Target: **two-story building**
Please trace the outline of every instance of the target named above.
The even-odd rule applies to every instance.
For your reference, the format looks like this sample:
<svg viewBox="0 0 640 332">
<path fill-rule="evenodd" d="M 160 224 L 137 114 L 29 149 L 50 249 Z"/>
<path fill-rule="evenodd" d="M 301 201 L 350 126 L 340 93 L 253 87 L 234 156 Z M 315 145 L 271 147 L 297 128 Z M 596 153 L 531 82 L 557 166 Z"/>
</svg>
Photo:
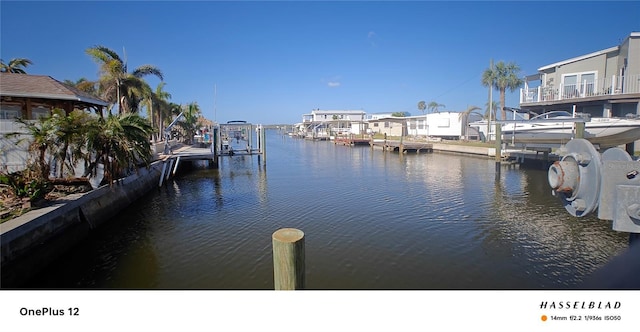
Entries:
<svg viewBox="0 0 640 332">
<path fill-rule="evenodd" d="M 359 134 L 365 131 L 365 111 L 361 110 L 325 110 L 315 109 L 310 113 L 302 115 L 302 123 L 297 123 L 298 134 L 304 136 L 323 137 L 327 137 L 335 135 L 350 134 Z"/>
<path fill-rule="evenodd" d="M 539 114 L 549 111 L 564 111 L 588 114 L 592 117 L 637 117 L 640 113 L 640 32 L 632 32 L 620 45 L 540 67 L 537 74 L 526 77 L 524 87 L 520 92 L 520 108 L 524 111 L 531 111 Z"/>
</svg>

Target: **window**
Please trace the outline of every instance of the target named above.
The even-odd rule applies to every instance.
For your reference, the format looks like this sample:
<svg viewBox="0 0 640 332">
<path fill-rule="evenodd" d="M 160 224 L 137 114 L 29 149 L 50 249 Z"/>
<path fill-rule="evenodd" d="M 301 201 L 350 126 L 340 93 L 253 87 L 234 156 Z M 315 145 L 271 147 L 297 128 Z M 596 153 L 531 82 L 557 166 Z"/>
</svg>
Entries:
<svg viewBox="0 0 640 332">
<path fill-rule="evenodd" d="M 2 105 L 0 109 L 0 119 L 14 119 L 20 117 L 21 113 L 21 107 L 16 105 Z"/>
<path fill-rule="evenodd" d="M 574 98 L 587 96 L 591 96 L 596 94 L 595 83 L 597 79 L 597 72 L 583 72 L 581 73 L 577 73 L 567 74 L 562 76 L 563 92 L 563 98 Z"/>
<path fill-rule="evenodd" d="M 50 111 L 49 110 L 49 109 L 43 106 L 39 106 L 31 109 L 31 119 L 36 119 L 43 118 L 49 116 Z"/>
</svg>

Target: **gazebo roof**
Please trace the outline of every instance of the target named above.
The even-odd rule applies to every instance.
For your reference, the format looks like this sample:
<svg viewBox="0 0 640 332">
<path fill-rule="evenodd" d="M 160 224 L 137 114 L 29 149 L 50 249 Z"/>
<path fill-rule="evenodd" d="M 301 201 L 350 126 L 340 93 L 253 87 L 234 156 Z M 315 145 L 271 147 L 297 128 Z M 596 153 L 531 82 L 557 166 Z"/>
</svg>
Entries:
<svg viewBox="0 0 640 332">
<path fill-rule="evenodd" d="M 94 106 L 107 106 L 108 103 L 88 93 L 62 83 L 49 76 L 39 75 L 32 75 L 0 72 L 0 96 L 4 97 L 27 98 L 36 98 L 54 100 L 73 101 Z"/>
</svg>

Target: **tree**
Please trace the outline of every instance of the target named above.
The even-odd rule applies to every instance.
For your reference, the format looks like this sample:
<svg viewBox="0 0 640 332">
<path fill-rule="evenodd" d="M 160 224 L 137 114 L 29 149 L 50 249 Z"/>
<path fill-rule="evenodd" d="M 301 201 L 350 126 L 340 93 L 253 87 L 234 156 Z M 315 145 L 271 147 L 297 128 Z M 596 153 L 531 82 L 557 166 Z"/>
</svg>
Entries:
<svg viewBox="0 0 640 332">
<path fill-rule="evenodd" d="M 420 111 L 424 114 L 427 106 L 426 107 L 426 102 L 424 101 L 419 101 L 417 106 Z"/>
<path fill-rule="evenodd" d="M 49 149 L 57 143 L 55 141 L 57 128 L 51 120 L 50 122 L 48 117 L 43 117 L 35 121 L 16 118 L 15 121 L 23 125 L 24 131 L 22 132 L 15 132 L 4 134 L 8 138 L 18 138 L 18 142 L 15 143 L 19 145 L 21 141 L 29 140 L 28 150 L 35 158 L 36 170 L 38 174 L 37 176 L 43 179 L 48 179 L 50 167 L 46 160 L 46 154 Z M 24 135 L 28 136 L 24 138 L 19 138 Z"/>
<path fill-rule="evenodd" d="M 74 82 L 74 81 L 66 79 L 63 83 L 71 87 L 73 87 L 81 91 L 88 93 L 92 95 L 98 95 L 97 82 L 87 80 L 87 79 L 83 77 Z"/>
<path fill-rule="evenodd" d="M 427 108 L 431 110 L 431 112 L 438 112 L 438 108 L 443 107 L 444 109 L 445 105 L 444 104 L 440 104 L 434 101 L 431 101 L 427 106 Z"/>
<path fill-rule="evenodd" d="M 499 106 L 497 102 L 495 101 L 491 101 L 491 107 L 489 107 L 489 102 L 485 103 L 485 112 L 483 116 L 485 119 L 489 119 L 490 118 L 494 120 L 496 119 L 496 110 L 497 110 Z M 491 115 L 490 113 L 491 111 Z"/>
<path fill-rule="evenodd" d="M 118 114 L 133 112 L 137 111 L 137 104 L 146 97 L 147 92 L 152 91 L 142 77 L 149 75 L 154 75 L 163 81 L 163 75 L 161 71 L 154 66 L 148 65 L 143 65 L 137 68 L 130 73 L 127 70 L 127 63 L 121 59 L 119 55 L 109 48 L 102 46 L 95 46 L 86 50 L 86 53 L 93 58 L 96 63 L 100 66 L 100 92 L 102 97 L 113 104 L 118 104 Z"/>
<path fill-rule="evenodd" d="M 521 87 L 524 83 L 523 79 L 519 78 L 518 75 L 520 71 L 520 67 L 516 64 L 512 62 L 510 63 L 505 63 L 500 60 L 493 68 L 489 68 L 484 71 L 482 77 L 482 85 L 486 87 L 491 87 L 499 91 L 500 95 L 501 115 L 502 120 L 506 120 L 506 111 L 504 110 L 505 104 L 505 97 L 507 88 L 511 92 L 512 92 Z"/>
<path fill-rule="evenodd" d="M 171 98 L 171 94 L 165 91 L 164 90 L 165 82 L 160 82 L 157 86 L 155 92 L 152 92 L 144 101 L 146 106 L 149 113 L 148 115 L 155 133 L 161 133 L 163 129 L 163 117 L 170 117 L 170 113 L 168 100 Z M 154 141 L 158 137 L 154 135 Z"/>
<path fill-rule="evenodd" d="M 0 72 L 13 73 L 22 74 L 26 74 L 26 71 L 23 69 L 32 64 L 31 60 L 24 58 L 12 58 L 7 65 L 4 61 L 0 59 Z"/>
<path fill-rule="evenodd" d="M 405 117 L 407 116 L 406 112 L 393 112 L 391 115 L 391 116 L 396 117 Z"/>
<path fill-rule="evenodd" d="M 117 115 L 110 114 L 105 118 L 99 118 L 94 122 L 90 124 L 86 134 L 87 151 L 94 151 L 94 158 L 88 171 L 93 172 L 96 165 L 100 163 L 105 165 L 105 179 L 111 183 L 114 178 L 125 175 L 132 168 L 137 169 L 137 165 L 142 162 L 147 166 L 151 159 L 151 146 L 149 137 L 153 129 L 147 119 L 143 118 L 136 114 L 129 113 Z"/>
<path fill-rule="evenodd" d="M 201 112 L 197 102 L 192 102 L 183 107 L 183 117 L 182 121 L 177 122 L 176 125 L 183 130 L 184 135 L 186 136 L 184 140 L 186 143 L 191 144 L 193 143 L 193 138 L 196 133 L 198 129 L 199 125 L 198 119 L 200 118 Z"/>
<path fill-rule="evenodd" d="M 81 110 L 75 110 L 67 115 L 63 109 L 53 109 L 52 116 L 48 119 L 56 129 L 55 134 L 55 143 L 51 148 L 51 153 L 55 158 L 55 168 L 56 172 L 55 176 L 58 178 L 63 178 L 65 174 L 65 167 L 68 175 L 75 176 L 75 167 L 81 158 L 88 162 L 90 154 L 85 150 L 86 142 L 85 133 L 90 126 L 89 124 L 97 118 Z"/>
</svg>

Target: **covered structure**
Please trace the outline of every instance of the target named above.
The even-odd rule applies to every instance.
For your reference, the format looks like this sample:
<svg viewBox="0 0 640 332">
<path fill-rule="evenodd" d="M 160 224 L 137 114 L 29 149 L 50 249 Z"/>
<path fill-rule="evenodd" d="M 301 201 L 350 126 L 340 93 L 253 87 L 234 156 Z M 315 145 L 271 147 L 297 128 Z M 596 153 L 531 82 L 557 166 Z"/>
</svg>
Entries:
<svg viewBox="0 0 640 332">
<path fill-rule="evenodd" d="M 103 110 L 109 103 L 90 94 L 60 82 L 49 76 L 39 75 L 32 75 L 0 72 L 0 172 L 12 172 L 24 169 L 28 155 L 26 146 L 19 146 L 12 141 L 5 138 L 4 134 L 24 131 L 22 127 L 15 119 L 35 120 L 42 117 L 50 116 L 53 109 L 62 109 L 68 114 L 76 109 L 85 110 L 103 115 Z"/>
</svg>

